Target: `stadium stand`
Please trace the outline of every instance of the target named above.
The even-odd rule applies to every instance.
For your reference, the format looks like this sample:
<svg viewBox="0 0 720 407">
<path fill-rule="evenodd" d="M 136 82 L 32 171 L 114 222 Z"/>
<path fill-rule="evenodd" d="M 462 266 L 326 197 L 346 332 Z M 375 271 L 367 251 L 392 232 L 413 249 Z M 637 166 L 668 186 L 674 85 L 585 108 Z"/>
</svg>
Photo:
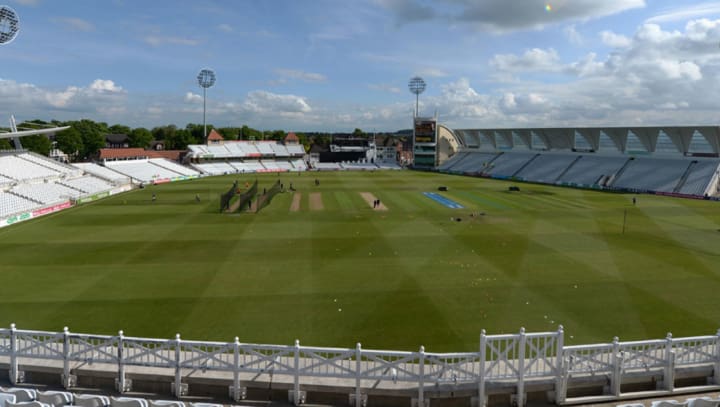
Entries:
<svg viewBox="0 0 720 407">
<path fill-rule="evenodd" d="M 148 183 L 156 182 L 162 180 L 170 180 L 183 176 L 177 172 L 168 169 L 154 164 L 146 159 L 141 159 L 139 160 L 115 161 L 108 161 L 104 164 L 110 168 L 135 180 Z"/>
<path fill-rule="evenodd" d="M 26 181 L 50 178 L 56 178 L 62 174 L 57 171 L 28 160 L 23 159 L 13 155 L 6 155 L 1 157 L 0 158 L 0 175 L 19 181 Z"/>
<path fill-rule="evenodd" d="M 113 184 L 101 179 L 90 175 L 86 175 L 81 177 L 73 179 L 66 179 L 58 182 L 58 183 L 80 191 L 86 194 L 93 194 L 109 190 L 113 188 Z"/>
<path fill-rule="evenodd" d="M 461 158 L 450 170 L 451 172 L 468 173 L 478 173 L 488 168 L 498 156 L 498 154 L 490 153 L 473 153 Z"/>
<path fill-rule="evenodd" d="M 5 407 L 50 407 L 50 405 L 48 404 L 37 401 L 16 402 L 16 403 L 9 402 L 5 401 Z"/>
<path fill-rule="evenodd" d="M 163 400 L 148 400 L 149 407 L 185 407 L 186 405 L 185 403 L 181 401 Z"/>
<path fill-rule="evenodd" d="M 569 167 L 574 161 L 578 159 L 578 155 L 552 154 L 547 154 L 538 156 L 514 175 L 517 177 L 529 181 L 551 184 L 555 182 L 565 169 Z"/>
<path fill-rule="evenodd" d="M 377 170 L 379 167 L 373 163 L 359 162 L 344 162 L 346 163 L 341 163 L 341 167 L 347 170 Z"/>
<path fill-rule="evenodd" d="M 68 392 L 60 391 L 41 391 L 37 393 L 37 401 L 50 405 L 52 407 L 61 407 L 73 404 L 73 397 L 72 393 Z"/>
<path fill-rule="evenodd" d="M 314 165 L 314 169 L 321 171 L 325 171 L 340 170 L 342 169 L 339 163 L 330 162 L 324 163 L 319 162 L 312 164 Z"/>
<path fill-rule="evenodd" d="M 16 402 L 16 398 L 14 394 L 4 393 L 0 392 L 0 407 L 3 407 L 7 402 L 14 403 Z"/>
<path fill-rule="evenodd" d="M 62 174 L 77 176 L 83 174 L 78 169 L 69 165 L 66 165 L 50 159 L 37 155 L 29 153 L 24 153 L 17 155 L 17 157 L 33 163 L 50 169 Z"/>
<path fill-rule="evenodd" d="M 306 171 L 307 169 L 307 165 L 304 160 L 300 159 L 296 159 L 291 161 L 292 166 L 294 171 Z"/>
<path fill-rule="evenodd" d="M 130 183 L 130 178 L 125 175 L 121 174 L 106 167 L 101 166 L 93 163 L 76 163 L 72 165 L 96 177 L 101 178 L 110 182 L 117 185 Z"/>
<path fill-rule="evenodd" d="M 276 157 L 288 157 L 291 155 L 290 154 L 287 149 L 284 145 L 275 143 L 271 143 L 270 146 L 274 153 Z"/>
<path fill-rule="evenodd" d="M 537 156 L 537 154 L 531 153 L 503 153 L 494 160 L 492 162 L 483 172 L 492 176 L 507 177 L 512 177 L 526 165 Z"/>
<path fill-rule="evenodd" d="M 106 396 L 99 395 L 85 394 L 75 394 L 74 396 L 73 405 L 81 407 L 106 407 L 110 406 L 110 398 Z"/>
<path fill-rule="evenodd" d="M 190 168 L 186 167 L 165 159 L 155 158 L 149 160 L 149 162 L 160 167 L 170 170 L 182 175 L 189 176 L 196 176 L 200 175 L 200 173 Z"/>
<path fill-rule="evenodd" d="M 20 184 L 9 190 L 14 194 L 30 200 L 35 201 L 46 205 L 56 203 L 65 202 L 71 199 L 75 199 L 85 194 L 84 193 L 69 187 L 56 183 L 50 182 L 46 183 Z"/>
<path fill-rule="evenodd" d="M 0 217 L 4 217 L 12 215 L 16 213 L 26 212 L 39 207 L 39 203 L 30 200 L 8 192 L 0 192 Z"/>
<path fill-rule="evenodd" d="M 208 153 L 212 155 L 216 158 L 224 158 L 231 157 L 231 152 L 226 149 L 224 145 L 208 145 L 207 147 Z"/>
<path fill-rule="evenodd" d="M 287 145 L 285 146 L 288 151 L 289 156 L 302 156 L 306 153 L 305 152 L 303 145 L 298 144 L 296 145 Z"/>
<path fill-rule="evenodd" d="M 611 185 L 616 188 L 638 190 L 668 192 L 673 192 L 688 167 L 691 161 L 678 159 L 670 159 L 644 158 L 638 157 L 629 162 L 625 169 Z"/>
<path fill-rule="evenodd" d="M 558 183 L 586 186 L 597 185 L 602 178 L 610 176 L 614 174 L 627 162 L 628 158 L 624 157 L 582 155 L 568 170 L 557 179 Z"/>
<path fill-rule="evenodd" d="M 717 161 L 713 160 L 711 161 L 699 161 L 693 165 L 687 177 L 682 181 L 682 185 L 674 191 L 682 194 L 695 195 L 699 196 L 704 194 L 714 173 L 718 171 L 720 163 Z"/>
<path fill-rule="evenodd" d="M 273 142 L 259 142 L 255 144 L 255 145 L 262 156 L 272 156 L 276 155 L 271 145 L 272 144 L 277 144 Z"/>
<path fill-rule="evenodd" d="M 110 407 L 148 407 L 148 403 L 147 400 L 141 398 L 127 397 L 110 397 Z"/>
<path fill-rule="evenodd" d="M 0 388 L 0 392 L 13 395 L 16 403 L 35 401 L 37 396 L 37 393 L 35 389 L 21 388 Z"/>
<path fill-rule="evenodd" d="M 443 171 L 450 171 L 453 167 L 457 165 L 470 155 L 474 153 L 468 151 L 463 152 L 461 151 L 456 154 L 443 163 L 438 167 L 438 170 Z"/>
</svg>

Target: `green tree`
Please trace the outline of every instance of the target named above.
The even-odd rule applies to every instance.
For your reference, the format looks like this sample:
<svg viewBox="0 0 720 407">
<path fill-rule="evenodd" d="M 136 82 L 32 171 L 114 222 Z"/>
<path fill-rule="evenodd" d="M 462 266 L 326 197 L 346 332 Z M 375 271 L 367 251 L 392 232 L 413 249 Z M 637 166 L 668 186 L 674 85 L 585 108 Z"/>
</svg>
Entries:
<svg viewBox="0 0 720 407">
<path fill-rule="evenodd" d="M 106 123 L 97 123 L 91 120 L 85 119 L 78 121 L 71 121 L 66 124 L 75 128 L 80 133 L 82 141 L 82 148 L 79 155 L 80 159 L 89 159 L 98 153 L 99 149 L 105 147 L 105 135 L 108 134 L 109 130 Z"/>
<path fill-rule="evenodd" d="M 269 135 L 269 139 L 279 141 L 283 141 L 286 136 L 286 132 L 282 130 L 275 130 Z"/>
<path fill-rule="evenodd" d="M 0 139 L 0 150 L 8 150 L 13 149 L 13 147 L 9 139 Z"/>
<path fill-rule="evenodd" d="M 77 156 L 83 148 L 83 144 L 81 135 L 79 131 L 73 127 L 69 128 L 56 134 L 55 139 L 57 148 L 69 156 L 72 161 Z"/>
<path fill-rule="evenodd" d="M 49 155 L 52 145 L 51 141 L 49 139 L 46 135 L 34 135 L 23 137 L 21 140 L 23 147 L 31 151 L 45 156 Z"/>
<path fill-rule="evenodd" d="M 354 128 L 356 129 L 353 132 L 353 136 L 356 137 L 365 137 L 365 135 L 366 135 L 364 131 L 358 128 Z"/>
<path fill-rule="evenodd" d="M 116 124 L 114 125 L 109 127 L 109 133 L 112 134 L 123 134 L 128 135 L 132 132 L 131 131 L 130 127 L 124 125 Z"/>
<path fill-rule="evenodd" d="M 220 128 L 216 129 L 223 137 L 226 140 L 234 140 L 238 139 L 239 133 L 240 135 L 241 129 L 240 128 L 232 127 L 222 127 L 224 128 Z"/>
<path fill-rule="evenodd" d="M 129 142 L 129 146 L 132 147 L 148 148 L 151 144 L 153 140 L 153 136 L 149 129 L 139 127 L 141 128 L 136 128 L 129 132 L 128 136 Z"/>
</svg>

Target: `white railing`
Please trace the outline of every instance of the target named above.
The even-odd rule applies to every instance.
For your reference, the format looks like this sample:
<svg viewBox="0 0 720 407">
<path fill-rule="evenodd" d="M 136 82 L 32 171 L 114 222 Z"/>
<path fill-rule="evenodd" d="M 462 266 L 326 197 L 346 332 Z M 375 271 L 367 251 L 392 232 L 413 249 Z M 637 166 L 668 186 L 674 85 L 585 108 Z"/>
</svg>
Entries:
<svg viewBox="0 0 720 407">
<path fill-rule="evenodd" d="M 292 378 L 291 400 L 298 405 L 305 397 L 300 388 L 301 382 L 311 378 L 332 378 L 339 386 L 355 388 L 354 400 L 363 400 L 363 391 L 380 386 L 392 386 L 417 392 L 417 402 L 422 405 L 426 386 L 463 385 L 475 388 L 482 405 L 486 404 L 488 382 L 514 383 L 516 388 L 515 401 L 521 407 L 524 403 L 526 380 L 544 380 L 555 384 L 556 402 L 565 403 L 568 381 L 574 378 L 600 375 L 610 379 L 609 396 L 619 397 L 623 375 L 647 372 L 662 373 L 664 390 L 673 391 L 676 366 L 712 365 L 717 385 L 720 368 L 720 333 L 709 336 L 674 338 L 669 334 L 665 339 L 627 342 L 620 342 L 616 337 L 611 343 L 571 346 L 565 346 L 562 326 L 555 332 L 527 333 L 522 329 L 518 334 L 488 335 L 481 333 L 479 351 L 462 353 L 426 353 L 423 346 L 416 352 L 363 349 L 359 343 L 355 348 L 302 347 L 298 341 L 291 346 L 240 343 L 237 337 L 233 342 L 210 342 L 182 340 L 179 334 L 173 339 L 126 337 L 121 330 L 117 336 L 94 335 L 71 333 L 67 328 L 62 332 L 19 330 L 13 325 L 8 329 L 0 329 L 0 356 L 9 358 L 10 380 L 14 385 L 24 380 L 19 366 L 50 360 L 62 361 L 63 369 L 62 380 L 67 388 L 75 385 L 74 368 L 94 364 L 117 371 L 117 385 L 120 392 L 130 391 L 131 383 L 126 377 L 125 368 L 130 366 L 166 369 L 174 374 L 173 392 L 177 397 L 186 394 L 187 390 L 181 379 L 199 371 L 212 371 L 232 373 L 231 395 L 237 400 L 245 393 L 240 381 L 253 381 L 263 375 Z"/>
</svg>

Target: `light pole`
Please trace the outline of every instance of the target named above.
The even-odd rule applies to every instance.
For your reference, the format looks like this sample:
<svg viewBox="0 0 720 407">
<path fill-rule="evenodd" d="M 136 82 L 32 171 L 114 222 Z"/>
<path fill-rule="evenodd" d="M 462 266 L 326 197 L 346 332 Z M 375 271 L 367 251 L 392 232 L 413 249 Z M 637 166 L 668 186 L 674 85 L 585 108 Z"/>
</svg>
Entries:
<svg viewBox="0 0 720 407">
<path fill-rule="evenodd" d="M 203 118 L 204 140 L 207 144 L 206 115 L 206 92 L 209 87 L 213 86 L 216 80 L 216 76 L 214 72 L 210 69 L 201 69 L 197 77 L 199 86 L 203 88 Z"/>
<path fill-rule="evenodd" d="M 416 77 L 411 78 L 408 84 L 408 89 L 409 87 L 410 92 L 416 95 L 416 102 L 415 117 L 417 117 L 419 113 L 419 94 L 423 92 L 426 88 L 426 84 L 424 80 L 420 77 L 416 76 Z"/>
</svg>

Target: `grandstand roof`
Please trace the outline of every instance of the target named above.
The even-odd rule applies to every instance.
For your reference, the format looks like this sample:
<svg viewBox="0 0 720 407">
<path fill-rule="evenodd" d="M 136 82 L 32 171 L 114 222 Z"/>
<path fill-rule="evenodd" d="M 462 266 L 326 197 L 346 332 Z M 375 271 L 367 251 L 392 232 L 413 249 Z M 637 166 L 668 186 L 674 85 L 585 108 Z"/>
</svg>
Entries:
<svg viewBox="0 0 720 407">
<path fill-rule="evenodd" d="M 718 156 L 720 152 L 720 126 L 654 126 L 652 127 L 586 127 L 550 128 L 454 129 L 453 133 L 460 144 L 466 148 L 495 151 L 504 150 L 539 150 L 592 151 L 607 153 L 616 153 L 639 154 L 657 153 L 677 155 Z"/>
</svg>

